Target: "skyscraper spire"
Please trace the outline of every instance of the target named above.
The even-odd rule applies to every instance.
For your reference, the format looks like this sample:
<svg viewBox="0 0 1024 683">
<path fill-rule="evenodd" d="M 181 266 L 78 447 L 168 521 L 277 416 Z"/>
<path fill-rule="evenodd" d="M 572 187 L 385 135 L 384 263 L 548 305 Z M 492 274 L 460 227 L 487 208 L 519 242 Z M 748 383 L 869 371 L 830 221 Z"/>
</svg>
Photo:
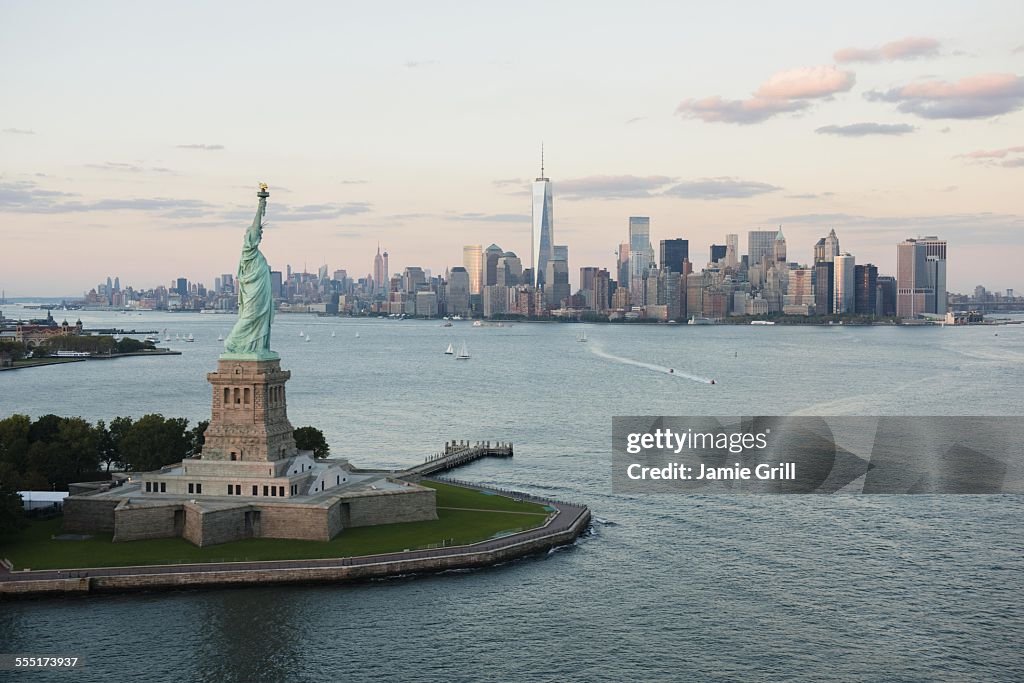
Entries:
<svg viewBox="0 0 1024 683">
<path fill-rule="evenodd" d="M 544 145 L 542 140 L 541 147 L 541 171 L 540 176 L 541 178 L 545 177 L 544 170 Z"/>
</svg>

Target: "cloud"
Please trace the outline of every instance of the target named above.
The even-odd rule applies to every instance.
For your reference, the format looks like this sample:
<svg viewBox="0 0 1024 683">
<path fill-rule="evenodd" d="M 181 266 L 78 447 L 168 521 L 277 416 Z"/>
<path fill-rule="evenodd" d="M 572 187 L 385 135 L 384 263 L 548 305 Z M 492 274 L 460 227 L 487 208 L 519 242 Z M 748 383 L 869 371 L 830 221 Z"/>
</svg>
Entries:
<svg viewBox="0 0 1024 683">
<path fill-rule="evenodd" d="M 164 217 L 186 217 L 198 215 L 215 207 L 201 200 L 168 198 L 103 198 L 83 202 L 78 194 L 44 189 L 31 182 L 0 182 L 0 212 L 39 214 L 51 214 L 108 211 L 139 211 L 156 213 Z"/>
<path fill-rule="evenodd" d="M 520 214 L 502 213 L 490 214 L 475 212 L 464 212 L 456 214 L 448 214 L 443 216 L 444 220 L 461 221 L 478 221 L 483 222 L 514 223 L 529 222 L 532 218 L 526 214 Z"/>
<path fill-rule="evenodd" d="M 722 199 L 747 198 L 780 190 L 780 187 L 761 182 L 747 181 L 729 177 L 715 177 L 683 182 L 676 184 L 664 191 L 662 195 L 687 199 L 717 200 Z"/>
<path fill-rule="evenodd" d="M 868 122 L 843 125 L 830 125 L 817 128 L 815 132 L 821 134 L 829 134 L 850 137 L 859 137 L 871 135 L 884 135 L 888 136 L 901 135 L 913 132 L 917 128 L 908 124 L 884 124 Z"/>
<path fill-rule="evenodd" d="M 508 179 L 503 179 L 493 180 L 492 183 L 495 187 L 520 186 L 525 184 L 527 181 L 523 179 L 517 178 L 512 178 Z"/>
<path fill-rule="evenodd" d="M 816 66 L 789 70 L 775 74 L 762 84 L 755 93 L 755 97 L 770 100 L 796 100 L 825 97 L 850 90 L 856 81 L 853 72 L 843 71 L 834 66 Z"/>
<path fill-rule="evenodd" d="M 791 199 L 806 200 L 810 200 L 834 196 L 835 192 L 825 192 L 821 193 L 806 193 L 790 195 L 786 195 L 786 198 Z"/>
<path fill-rule="evenodd" d="M 366 184 L 370 181 L 359 179 L 353 179 L 349 180 L 342 180 L 338 182 L 343 185 L 357 185 Z"/>
<path fill-rule="evenodd" d="M 677 114 L 686 118 L 695 118 L 707 122 L 733 123 L 743 125 L 760 123 L 778 114 L 800 111 L 810 106 L 808 100 L 828 98 L 838 93 L 849 91 L 855 83 L 855 75 L 851 72 L 840 70 L 833 65 L 792 69 L 776 73 L 761 85 L 749 99 L 731 100 L 716 96 L 699 99 L 687 99 L 680 103 L 676 110 Z"/>
<path fill-rule="evenodd" d="M 1024 167 L 1024 146 L 1016 146 L 1006 148 L 990 150 L 978 150 L 959 155 L 954 158 L 959 158 L 966 159 L 971 162 L 991 166 L 996 166 L 1008 168 L 1013 168 Z"/>
<path fill-rule="evenodd" d="M 324 203 L 293 206 L 281 204 L 275 204 L 269 212 L 269 219 L 278 222 L 296 222 L 314 220 L 326 220 L 335 219 L 345 216 L 364 214 L 372 211 L 372 205 L 366 202 L 352 202 L 343 204 L 335 203 Z"/>
<path fill-rule="evenodd" d="M 10 128 L 5 128 L 2 132 L 7 134 L 30 135 L 36 135 L 35 131 L 30 129 Z"/>
<path fill-rule="evenodd" d="M 676 113 L 687 118 L 696 118 L 708 123 L 715 122 L 734 123 L 743 125 L 763 122 L 776 114 L 799 111 L 809 106 L 806 102 L 773 101 L 756 98 L 745 100 L 726 100 L 717 96 L 713 96 L 697 100 L 693 99 L 684 100 L 676 109 Z"/>
<path fill-rule="evenodd" d="M 896 103 L 899 111 L 930 119 L 973 119 L 988 118 L 1018 110 L 1024 105 L 1024 78 L 1011 74 L 997 74 L 993 73 L 967 77 L 955 82 L 932 80 L 912 83 L 885 91 L 871 91 L 864 94 L 867 100 Z"/>
<path fill-rule="evenodd" d="M 663 176 L 651 176 L 641 177 L 629 175 L 614 176 L 598 175 L 561 181 L 554 185 L 559 199 L 570 200 L 599 199 L 617 199 L 651 197 L 661 193 L 657 191 L 674 182 L 674 178 Z"/>
<path fill-rule="evenodd" d="M 641 116 L 639 117 L 635 117 L 631 118 L 626 121 L 625 120 L 625 125 L 630 125 L 632 124 L 646 119 L 648 117 Z"/>
<path fill-rule="evenodd" d="M 937 39 L 926 37 L 908 37 L 899 40 L 887 43 L 879 47 L 866 49 L 856 48 L 845 48 L 838 51 L 834 54 L 835 61 L 840 64 L 858 62 L 873 62 L 905 60 L 937 56 L 941 44 Z"/>
<path fill-rule="evenodd" d="M 181 144 L 176 146 L 177 148 L 182 149 L 200 150 L 209 151 L 217 151 L 225 149 L 223 145 L 217 144 Z"/>
<path fill-rule="evenodd" d="M 1011 54 L 1024 54 L 1024 44 L 1022 44 L 1014 49 Z"/>
<path fill-rule="evenodd" d="M 170 169 L 165 167 L 146 167 L 138 163 L 112 162 L 108 161 L 101 163 L 93 163 L 85 164 L 85 167 L 97 170 L 106 171 L 137 173 L 148 172 L 172 174 L 175 172 Z"/>
<path fill-rule="evenodd" d="M 429 66 L 437 65 L 439 62 L 435 60 L 421 60 L 419 61 L 406 61 L 404 64 L 405 67 L 411 69 Z"/>
</svg>

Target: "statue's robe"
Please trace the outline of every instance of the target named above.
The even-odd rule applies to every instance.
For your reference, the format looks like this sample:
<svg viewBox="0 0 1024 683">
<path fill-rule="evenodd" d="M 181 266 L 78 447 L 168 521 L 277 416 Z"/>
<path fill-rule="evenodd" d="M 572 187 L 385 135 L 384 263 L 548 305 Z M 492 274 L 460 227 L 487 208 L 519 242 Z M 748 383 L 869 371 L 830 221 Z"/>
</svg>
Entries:
<svg viewBox="0 0 1024 683">
<path fill-rule="evenodd" d="M 274 310 L 270 270 L 265 258 L 258 249 L 262 234 L 262 218 L 267 199 L 261 198 L 256 217 L 246 233 L 237 274 L 238 300 L 238 319 L 224 343 L 225 351 L 230 354 L 257 354 L 270 352 L 270 333 Z"/>
</svg>

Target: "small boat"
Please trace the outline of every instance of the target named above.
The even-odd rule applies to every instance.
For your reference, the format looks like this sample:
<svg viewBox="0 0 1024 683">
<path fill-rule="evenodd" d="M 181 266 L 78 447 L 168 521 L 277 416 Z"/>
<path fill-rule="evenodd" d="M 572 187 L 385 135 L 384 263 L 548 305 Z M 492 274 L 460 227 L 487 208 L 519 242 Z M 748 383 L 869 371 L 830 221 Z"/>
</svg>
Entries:
<svg viewBox="0 0 1024 683">
<path fill-rule="evenodd" d="M 333 330 L 332 329 L 331 336 L 332 338 L 336 337 L 336 332 Z"/>
<path fill-rule="evenodd" d="M 458 360 L 466 360 L 470 358 L 470 357 L 465 341 L 461 345 L 458 354 L 454 357 Z"/>
<path fill-rule="evenodd" d="M 224 340 L 223 333 L 222 333 L 220 334 L 219 334 L 217 339 L 218 341 L 222 341 Z"/>
<path fill-rule="evenodd" d="M 154 335 L 149 335 L 151 336 L 146 336 L 144 339 L 145 342 L 152 343 L 154 344 L 159 343 L 160 340 L 158 336 Z"/>
<path fill-rule="evenodd" d="M 310 336 L 307 334 L 305 337 L 305 341 L 308 342 L 312 341 L 311 340 Z"/>
<path fill-rule="evenodd" d="M 181 338 L 179 333 L 176 333 L 175 338 L 176 340 L 180 340 Z"/>
<path fill-rule="evenodd" d="M 299 334 L 300 337 L 304 337 L 305 336 L 305 332 L 304 331 L 300 331 Z"/>
<path fill-rule="evenodd" d="M 711 379 L 710 382 L 711 385 L 715 385 L 716 384 L 716 380 L 715 379 Z"/>
<path fill-rule="evenodd" d="M 359 338 L 360 337 L 360 333 L 356 331 L 355 338 Z"/>
<path fill-rule="evenodd" d="M 482 321 L 478 320 L 477 320 L 472 323 L 473 328 L 474 327 L 482 327 L 483 325 Z"/>
<path fill-rule="evenodd" d="M 445 355 L 453 355 L 454 351 L 453 344 L 450 342 L 444 352 Z"/>
<path fill-rule="evenodd" d="M 453 326 L 451 322 L 449 321 L 447 321 L 441 326 L 446 327 L 451 327 Z"/>
<path fill-rule="evenodd" d="M 577 340 L 578 342 L 582 342 L 584 343 L 588 341 L 587 338 L 586 333 L 585 331 L 578 335 Z"/>
<path fill-rule="evenodd" d="M 186 339 L 185 337 L 185 341 L 188 342 L 193 342 L 195 341 L 194 337 L 192 333 L 190 333 Z"/>
<path fill-rule="evenodd" d="M 750 325 L 775 325 L 774 321 L 759 320 L 755 320 L 750 322 Z"/>
<path fill-rule="evenodd" d="M 694 315 L 690 319 L 687 324 L 690 325 L 708 325 L 713 324 L 711 320 L 707 318 Z"/>
</svg>

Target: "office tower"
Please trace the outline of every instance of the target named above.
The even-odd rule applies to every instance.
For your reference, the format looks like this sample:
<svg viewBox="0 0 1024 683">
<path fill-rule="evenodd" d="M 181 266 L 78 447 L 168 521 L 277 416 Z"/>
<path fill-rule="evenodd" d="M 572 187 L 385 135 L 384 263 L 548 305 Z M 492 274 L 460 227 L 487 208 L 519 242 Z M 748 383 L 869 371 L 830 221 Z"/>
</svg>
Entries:
<svg viewBox="0 0 1024 683">
<path fill-rule="evenodd" d="M 579 288 L 584 291 L 592 289 L 593 287 L 594 278 L 600 269 L 600 268 L 594 266 L 580 267 L 580 284 Z"/>
<path fill-rule="evenodd" d="M 855 310 L 855 261 L 852 255 L 845 253 L 834 258 L 833 312 L 837 314 L 852 314 Z"/>
<path fill-rule="evenodd" d="M 878 274 L 877 267 L 871 264 L 855 265 L 855 311 L 858 315 L 871 316 L 877 315 L 877 284 Z"/>
<path fill-rule="evenodd" d="M 877 296 L 876 307 L 877 315 L 881 317 L 890 317 L 896 315 L 897 288 L 896 283 L 896 279 L 892 276 L 877 276 Z"/>
<path fill-rule="evenodd" d="M 498 284 L 505 284 L 497 282 L 497 263 L 504 253 L 502 249 L 495 244 L 491 244 L 484 252 L 484 271 L 483 286 Z"/>
<path fill-rule="evenodd" d="M 732 269 L 736 269 L 739 264 L 738 241 L 738 234 L 726 234 L 726 246 L 725 267 Z"/>
<path fill-rule="evenodd" d="M 541 172 L 532 185 L 532 225 L 531 248 L 531 265 L 533 272 L 533 284 L 535 288 L 543 286 L 548 262 L 553 256 L 554 237 L 553 232 L 553 201 L 551 183 L 544 173 L 543 145 L 541 151 Z"/>
<path fill-rule="evenodd" d="M 325 282 L 328 278 L 328 265 L 324 263 L 318 270 L 318 282 Z"/>
<path fill-rule="evenodd" d="M 383 266 L 384 282 L 386 283 L 390 280 L 389 262 L 389 256 L 387 251 L 384 251 L 382 255 L 383 262 Z M 387 289 L 387 287 L 384 288 Z"/>
<path fill-rule="evenodd" d="M 608 309 L 610 302 L 610 273 L 605 269 L 600 269 L 593 275 L 591 291 L 592 309 L 598 312 L 602 312 Z"/>
<path fill-rule="evenodd" d="M 748 232 L 748 265 L 753 266 L 766 261 L 772 257 L 774 252 L 774 243 L 776 235 L 776 231 L 753 230 Z"/>
<path fill-rule="evenodd" d="M 628 288 L 630 279 L 629 270 L 629 243 L 620 243 L 618 250 L 618 254 L 616 275 L 617 283 L 621 286 Z"/>
<path fill-rule="evenodd" d="M 121 289 L 119 277 L 115 275 L 113 286 L 113 291 L 116 292 L 120 292 Z"/>
<path fill-rule="evenodd" d="M 659 262 L 662 269 L 666 268 L 672 272 L 678 273 L 682 272 L 682 264 L 684 260 L 688 259 L 688 240 L 680 238 L 661 240 L 660 245 Z"/>
<path fill-rule="evenodd" d="M 290 264 L 286 265 L 287 280 L 290 281 L 292 277 L 293 273 L 292 268 Z"/>
<path fill-rule="evenodd" d="M 691 273 L 685 277 L 685 289 L 686 315 L 690 317 L 701 317 L 703 314 L 703 298 L 705 282 L 703 273 Z"/>
<path fill-rule="evenodd" d="M 468 313 L 470 308 L 469 301 L 470 278 L 467 269 L 459 265 L 450 269 L 446 293 L 447 313 L 454 315 L 464 315 Z"/>
<path fill-rule="evenodd" d="M 463 265 L 469 275 L 470 281 L 470 294 L 480 294 L 482 290 L 484 280 L 482 246 L 480 245 L 466 245 L 463 249 Z"/>
<path fill-rule="evenodd" d="M 521 259 L 513 252 L 509 251 L 504 253 L 498 261 L 496 269 L 496 276 L 497 284 L 512 287 L 520 284 L 524 284 L 524 276 Z"/>
<path fill-rule="evenodd" d="M 555 245 L 552 251 L 552 257 L 548 264 L 548 271 L 545 278 L 545 285 L 546 301 L 549 308 L 559 308 L 563 301 L 571 295 L 571 288 L 569 282 L 568 255 L 568 245 Z"/>
<path fill-rule="evenodd" d="M 386 290 L 387 272 L 384 266 L 384 260 L 379 243 L 378 244 L 377 252 L 374 258 L 373 267 L 373 287 L 374 291 L 381 291 Z"/>
<path fill-rule="evenodd" d="M 658 276 L 658 303 L 667 306 L 666 319 L 679 321 L 682 316 L 683 302 L 683 288 L 685 280 L 680 271 L 675 271 L 663 266 L 660 270 Z"/>
<path fill-rule="evenodd" d="M 786 241 L 780 226 L 778 231 L 774 239 L 773 248 L 773 257 L 775 262 L 780 263 L 785 263 L 787 259 L 787 254 Z"/>
<path fill-rule="evenodd" d="M 840 248 L 839 241 L 834 229 L 831 229 L 829 235 L 823 238 L 823 260 L 829 261 L 833 261 L 835 257 L 840 254 Z"/>
<path fill-rule="evenodd" d="M 483 314 L 485 318 L 490 318 L 496 315 L 507 313 L 509 309 L 510 288 L 502 284 L 493 284 L 484 286 L 483 297 Z"/>
<path fill-rule="evenodd" d="M 284 298 L 283 288 L 282 273 L 281 271 L 271 271 L 271 297 L 278 299 Z"/>
<path fill-rule="evenodd" d="M 179 295 L 184 296 L 188 295 L 188 282 L 186 278 L 177 278 L 176 285 L 175 289 Z M 108 289 L 111 285 L 109 283 L 109 277 L 108 280 Z"/>
<path fill-rule="evenodd" d="M 783 302 L 783 313 L 790 315 L 811 315 L 815 309 L 814 268 L 797 268 L 789 271 L 788 285 Z"/>
<path fill-rule="evenodd" d="M 217 276 L 214 283 L 214 292 L 218 294 L 222 292 L 222 284 L 221 277 Z"/>
<path fill-rule="evenodd" d="M 947 244 L 945 240 L 940 240 L 934 236 L 918 238 L 918 243 L 923 245 L 925 250 L 926 285 L 932 290 L 932 294 L 926 298 L 926 312 L 943 316 L 948 311 L 948 304 L 946 284 L 946 256 Z"/>
<path fill-rule="evenodd" d="M 934 302 L 935 298 L 934 288 L 930 286 L 928 267 L 927 247 L 925 243 L 914 239 L 908 239 L 897 245 L 897 316 L 901 318 L 913 318 L 923 313 L 930 312 L 927 305 L 929 301 Z"/>
<path fill-rule="evenodd" d="M 649 267 L 654 258 L 653 249 L 650 242 L 650 218 L 634 216 L 629 218 L 629 268 L 630 274 L 629 283 L 633 304 L 637 305 L 644 300 L 644 280 L 648 273 Z"/>
<path fill-rule="evenodd" d="M 438 313 L 438 307 L 437 294 L 433 291 L 426 290 L 415 293 L 415 316 L 435 317 Z"/>
<path fill-rule="evenodd" d="M 831 315 L 834 311 L 834 262 L 830 260 L 816 261 L 814 268 L 815 314 L 820 315 Z"/>
<path fill-rule="evenodd" d="M 710 246 L 709 263 L 716 263 L 725 260 L 727 255 L 727 245 L 722 245 L 712 244 Z"/>
<path fill-rule="evenodd" d="M 412 295 L 419 291 L 422 285 L 426 284 L 426 276 L 421 267 L 413 266 L 409 266 L 404 269 L 402 280 L 403 291 L 407 294 Z"/>
</svg>

